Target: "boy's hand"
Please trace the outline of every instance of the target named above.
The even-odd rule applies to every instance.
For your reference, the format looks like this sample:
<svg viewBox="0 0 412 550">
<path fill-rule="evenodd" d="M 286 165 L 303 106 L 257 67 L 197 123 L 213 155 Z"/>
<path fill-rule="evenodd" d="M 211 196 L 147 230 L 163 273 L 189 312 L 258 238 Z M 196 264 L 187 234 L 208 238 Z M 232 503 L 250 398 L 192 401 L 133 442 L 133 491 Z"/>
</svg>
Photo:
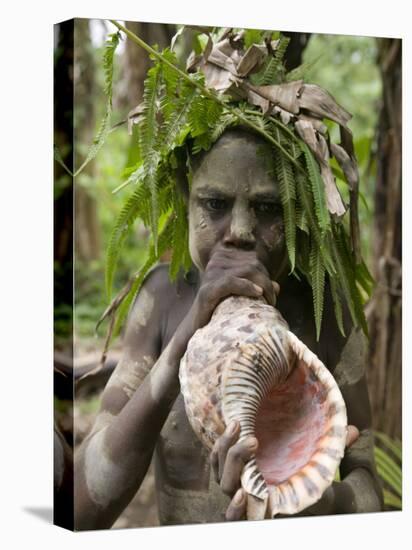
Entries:
<svg viewBox="0 0 412 550">
<path fill-rule="evenodd" d="M 321 515 L 328 515 L 335 514 L 337 510 L 337 493 L 341 482 L 336 482 L 334 481 L 325 491 L 319 501 L 318 501 L 301 512 L 296 516 Z M 350 447 L 359 437 L 359 431 L 354 425 L 349 425 L 347 431 L 346 448 Z"/>
<path fill-rule="evenodd" d="M 258 445 L 256 438 L 250 437 L 238 442 L 240 427 L 239 422 L 233 422 L 228 426 L 223 434 L 216 442 L 211 454 L 211 462 L 216 480 L 220 485 L 224 493 L 233 497 L 226 512 L 226 520 L 233 521 L 245 519 L 246 513 L 246 493 L 240 486 L 241 473 L 245 464 L 256 452 Z M 334 513 L 334 482 L 325 492 L 318 502 L 301 512 L 302 515 L 317 515 Z M 350 447 L 359 437 L 359 431 L 355 426 L 349 425 L 346 442 L 346 447 Z"/>
<path fill-rule="evenodd" d="M 208 323 L 217 305 L 230 295 L 246 296 L 256 298 L 263 296 L 270 305 L 275 306 L 276 296 L 279 291 L 279 285 L 271 281 L 267 270 L 258 259 L 255 251 L 249 251 L 232 247 L 226 247 L 222 246 L 217 249 L 210 259 L 202 276 L 200 287 L 193 304 L 184 322 L 184 330 L 188 339 L 193 335 L 195 331 Z"/>
<path fill-rule="evenodd" d="M 229 496 L 233 498 L 226 512 L 226 519 L 229 521 L 244 519 L 246 508 L 246 494 L 240 486 L 240 480 L 242 471 L 246 463 L 253 457 L 258 447 L 258 443 L 256 437 L 248 437 L 241 441 L 238 441 L 240 426 L 239 422 L 234 421 L 228 425 L 224 433 L 219 437 L 214 446 L 210 458 L 216 482 L 220 484 L 222 491 Z"/>
</svg>

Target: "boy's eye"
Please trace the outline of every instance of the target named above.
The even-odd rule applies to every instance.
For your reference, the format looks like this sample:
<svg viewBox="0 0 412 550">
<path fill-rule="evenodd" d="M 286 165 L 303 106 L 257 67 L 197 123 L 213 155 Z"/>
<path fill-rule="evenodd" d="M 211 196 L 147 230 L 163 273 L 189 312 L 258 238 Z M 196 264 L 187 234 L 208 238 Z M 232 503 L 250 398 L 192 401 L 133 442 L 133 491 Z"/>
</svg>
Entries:
<svg viewBox="0 0 412 550">
<path fill-rule="evenodd" d="M 279 210 L 279 206 L 277 203 L 273 202 L 258 202 L 253 205 L 255 212 L 259 213 L 270 214 L 274 214 L 278 212 Z"/>
<path fill-rule="evenodd" d="M 227 204 L 226 200 L 222 199 L 207 199 L 205 202 L 207 208 L 212 211 L 217 211 L 222 210 L 226 208 Z"/>
</svg>

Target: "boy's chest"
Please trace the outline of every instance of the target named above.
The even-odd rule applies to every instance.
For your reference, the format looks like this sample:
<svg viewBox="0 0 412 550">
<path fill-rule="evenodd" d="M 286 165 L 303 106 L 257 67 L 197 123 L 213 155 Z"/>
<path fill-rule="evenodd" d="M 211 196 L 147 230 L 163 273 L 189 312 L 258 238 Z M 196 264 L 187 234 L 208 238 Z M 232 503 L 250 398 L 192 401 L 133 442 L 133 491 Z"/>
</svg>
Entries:
<svg viewBox="0 0 412 550">
<path fill-rule="evenodd" d="M 231 499 L 222 493 L 218 484 L 214 481 L 209 458 L 209 452 L 198 439 L 190 425 L 185 412 L 182 395 L 180 393 L 159 436 L 155 455 L 156 487 L 159 518 L 161 525 L 216 522 L 223 521 L 226 510 Z"/>
<path fill-rule="evenodd" d="M 156 450 L 157 456 L 157 465 L 162 471 L 163 478 L 166 483 L 183 489 L 196 490 L 207 489 L 210 475 L 209 453 L 197 437 L 191 427 L 186 414 L 182 394 L 179 394 L 159 436 Z"/>
</svg>

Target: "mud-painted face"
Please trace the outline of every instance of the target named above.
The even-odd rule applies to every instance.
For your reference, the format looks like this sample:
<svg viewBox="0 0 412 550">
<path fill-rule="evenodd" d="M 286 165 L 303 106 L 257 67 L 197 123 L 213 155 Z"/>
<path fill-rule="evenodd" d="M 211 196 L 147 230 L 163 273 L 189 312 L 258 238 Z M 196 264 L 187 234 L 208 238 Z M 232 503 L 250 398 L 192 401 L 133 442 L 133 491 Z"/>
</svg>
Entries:
<svg viewBox="0 0 412 550">
<path fill-rule="evenodd" d="M 287 258 L 279 188 L 273 173 L 271 147 L 256 137 L 243 132 L 231 131 L 225 134 L 202 159 L 194 171 L 189 200 L 189 246 L 192 259 L 199 270 L 203 271 L 216 248 L 220 246 L 233 247 L 246 250 L 255 250 L 258 258 L 268 270 L 272 279 L 279 280 L 287 271 Z"/>
</svg>

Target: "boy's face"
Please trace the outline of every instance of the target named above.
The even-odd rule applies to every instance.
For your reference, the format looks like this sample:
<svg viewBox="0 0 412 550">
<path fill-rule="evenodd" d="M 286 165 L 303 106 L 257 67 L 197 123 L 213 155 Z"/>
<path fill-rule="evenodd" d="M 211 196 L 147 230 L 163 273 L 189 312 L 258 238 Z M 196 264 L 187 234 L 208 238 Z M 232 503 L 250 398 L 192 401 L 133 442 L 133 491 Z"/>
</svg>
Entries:
<svg viewBox="0 0 412 550">
<path fill-rule="evenodd" d="M 192 259 L 199 270 L 203 271 L 214 251 L 219 247 L 232 247 L 242 250 L 255 251 L 258 259 L 265 266 L 273 280 L 279 280 L 287 271 L 287 258 L 279 188 L 273 172 L 271 147 L 255 137 L 242 132 L 227 132 L 203 158 L 193 174 L 192 186 L 189 198 L 189 246 Z"/>
</svg>

